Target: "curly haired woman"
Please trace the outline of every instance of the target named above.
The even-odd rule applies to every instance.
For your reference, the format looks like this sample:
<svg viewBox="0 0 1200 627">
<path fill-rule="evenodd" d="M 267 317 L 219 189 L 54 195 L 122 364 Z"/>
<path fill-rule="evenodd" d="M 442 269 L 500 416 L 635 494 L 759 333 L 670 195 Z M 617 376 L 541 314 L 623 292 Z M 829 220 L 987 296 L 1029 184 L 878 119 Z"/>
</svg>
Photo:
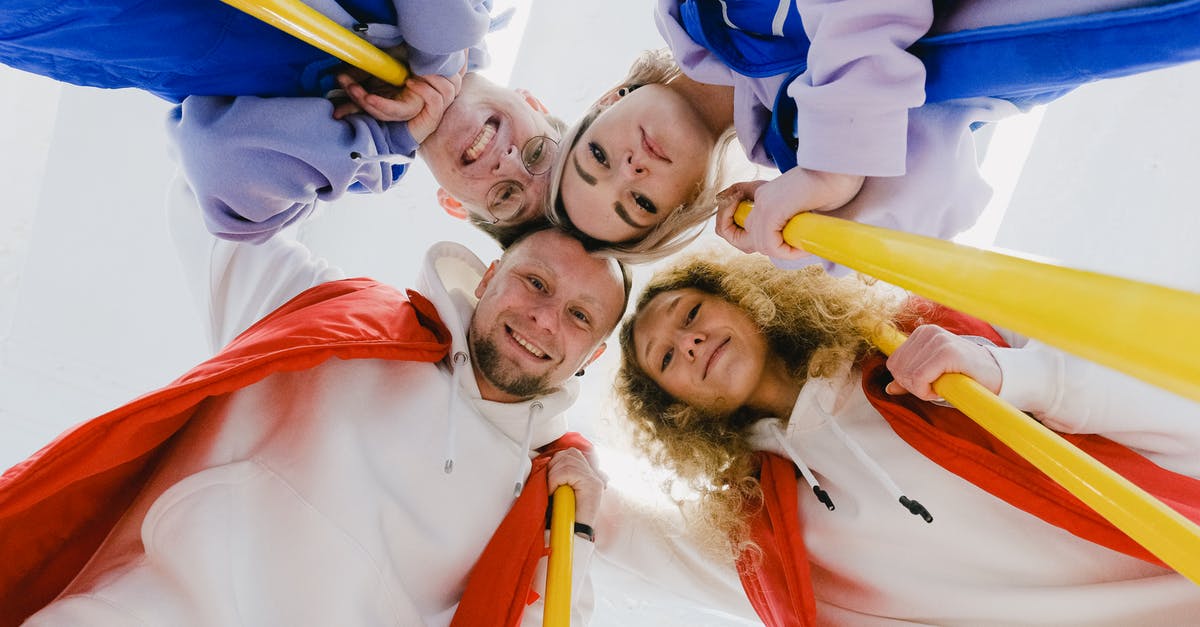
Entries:
<svg viewBox="0 0 1200 627">
<path fill-rule="evenodd" d="M 621 331 L 623 358 L 617 386 L 633 423 L 638 447 L 698 491 L 704 519 L 714 538 L 735 554 L 746 595 L 766 624 L 873 624 L 897 621 L 942 624 L 1172 624 L 1190 621 L 1200 607 L 1200 588 L 1168 568 L 954 409 L 939 403 L 929 384 L 945 372 L 963 372 L 1056 431 L 1065 437 L 1195 520 L 1200 517 L 1200 408 L 1194 403 L 928 302 L 902 301 L 853 277 L 835 279 L 814 268 L 786 273 L 759 256 L 720 259 L 695 257 L 655 276 Z M 867 331 L 892 321 L 914 330 L 909 340 L 887 360 L 869 349 Z"/>
</svg>

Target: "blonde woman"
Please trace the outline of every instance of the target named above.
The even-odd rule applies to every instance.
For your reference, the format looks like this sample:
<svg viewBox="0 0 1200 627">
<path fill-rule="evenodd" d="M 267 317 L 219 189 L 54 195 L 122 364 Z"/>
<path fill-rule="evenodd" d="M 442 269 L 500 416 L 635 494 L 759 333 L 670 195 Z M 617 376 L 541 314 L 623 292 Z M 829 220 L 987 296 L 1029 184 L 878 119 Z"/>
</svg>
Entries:
<svg viewBox="0 0 1200 627">
<path fill-rule="evenodd" d="M 624 357 L 617 383 L 642 451 L 700 492 L 700 509 L 714 539 L 735 555 L 745 592 L 764 622 L 772 625 L 912 622 L 942 624 L 1179 624 L 1191 621 L 1200 607 L 1200 588 L 1170 570 L 953 409 L 938 403 L 929 384 L 944 372 L 963 372 L 1057 431 L 1068 435 L 1082 448 L 1197 520 L 1200 512 L 1200 409 L 1196 404 L 930 303 L 901 302 L 854 278 L 835 279 L 814 268 L 792 272 L 779 271 L 758 255 L 724 259 L 710 255 L 688 260 L 655 276 L 620 333 Z M 888 360 L 871 351 L 862 330 L 893 320 L 914 329 L 910 340 Z"/>
<path fill-rule="evenodd" d="M 626 79 L 603 96 L 564 139 L 549 206 L 554 220 L 633 260 L 661 257 L 686 245 L 715 211 L 717 232 L 743 251 L 758 251 L 790 266 L 810 263 L 811 256 L 782 242 L 782 226 L 798 212 L 817 211 L 880 226 L 944 238 L 970 227 L 992 193 L 977 169 L 974 129 L 1030 105 L 1050 100 L 1085 82 L 1200 58 L 1200 8 L 1186 1 L 1106 0 L 930 3 L 926 0 L 869 0 L 851 3 L 763 0 L 656 0 L 655 21 L 669 49 L 637 60 Z M 728 189 L 718 211 L 714 198 L 723 143 L 733 132 L 749 160 L 781 172 L 776 178 L 739 183 Z M 756 208 L 743 231 L 731 218 L 741 199 L 753 199 Z"/>
</svg>

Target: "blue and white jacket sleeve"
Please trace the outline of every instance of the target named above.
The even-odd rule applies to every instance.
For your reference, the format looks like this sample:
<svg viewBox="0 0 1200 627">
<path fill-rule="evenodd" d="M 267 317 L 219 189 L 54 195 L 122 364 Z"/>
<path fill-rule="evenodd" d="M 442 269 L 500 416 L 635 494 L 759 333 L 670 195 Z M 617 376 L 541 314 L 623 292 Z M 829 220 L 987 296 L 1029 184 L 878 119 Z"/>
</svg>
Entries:
<svg viewBox="0 0 1200 627">
<path fill-rule="evenodd" d="M 402 176 L 405 165 L 415 154 L 417 145 L 404 123 L 379 122 L 365 115 L 354 115 L 340 121 L 332 118 L 333 105 L 323 98 L 191 97 L 174 110 L 168 121 L 168 132 L 175 144 L 181 166 L 201 206 L 207 228 L 220 238 L 257 243 L 266 241 L 284 227 L 310 214 L 317 201 L 333 201 L 349 191 L 385 192 Z"/>
<path fill-rule="evenodd" d="M 928 31 L 933 21 L 932 4 L 925 0 L 864 0 L 853 2 L 822 0 L 797 0 L 796 7 L 811 45 L 807 56 L 807 70 L 787 87 L 787 93 L 797 104 L 798 165 L 809 169 L 869 176 L 897 176 L 905 173 L 907 111 L 924 103 L 925 70 L 921 61 L 905 50 Z"/>
</svg>

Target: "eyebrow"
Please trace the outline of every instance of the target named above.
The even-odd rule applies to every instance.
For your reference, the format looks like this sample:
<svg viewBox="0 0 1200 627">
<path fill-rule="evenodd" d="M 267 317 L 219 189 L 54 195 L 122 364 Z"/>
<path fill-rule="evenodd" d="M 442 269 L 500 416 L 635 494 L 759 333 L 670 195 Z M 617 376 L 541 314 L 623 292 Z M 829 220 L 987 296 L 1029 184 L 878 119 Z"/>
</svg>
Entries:
<svg viewBox="0 0 1200 627">
<path fill-rule="evenodd" d="M 572 161 L 575 169 L 580 178 L 584 180 L 588 185 L 593 186 L 596 184 L 596 178 L 587 173 L 582 167 L 578 159 L 578 155 L 572 154 Z"/>
<path fill-rule="evenodd" d="M 652 337 L 648 342 L 643 353 L 643 358 L 648 365 L 650 362 L 651 349 L 654 345 L 654 341 Z M 682 297 L 680 296 L 675 296 L 671 304 L 667 306 L 666 312 L 668 319 L 672 313 L 679 303 Z"/>
<path fill-rule="evenodd" d="M 649 227 L 651 225 L 645 225 L 635 222 L 625 209 L 623 205 L 619 201 L 614 204 L 614 211 L 624 222 L 633 227 L 639 229 L 644 229 Z"/>
</svg>

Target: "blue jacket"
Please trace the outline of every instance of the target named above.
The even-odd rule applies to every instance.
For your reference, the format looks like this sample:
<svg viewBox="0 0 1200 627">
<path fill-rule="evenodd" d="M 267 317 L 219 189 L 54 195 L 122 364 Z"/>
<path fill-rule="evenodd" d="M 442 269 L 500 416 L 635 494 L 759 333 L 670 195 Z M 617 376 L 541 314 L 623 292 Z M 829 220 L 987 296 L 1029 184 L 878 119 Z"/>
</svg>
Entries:
<svg viewBox="0 0 1200 627">
<path fill-rule="evenodd" d="M 926 66 L 926 103 L 978 96 L 1001 97 L 1023 107 L 1048 102 L 1085 83 L 1152 70 L 1200 58 L 1200 0 L 1176 0 L 1166 4 L 961 31 L 924 37 L 908 50 Z M 788 74 L 774 105 L 765 145 L 781 172 L 796 166 L 794 123 L 797 108 L 786 92 L 787 86 L 807 69 L 808 41 L 798 12 L 776 0 L 682 0 L 679 11 L 688 35 L 736 72 L 752 78 Z"/>
<path fill-rule="evenodd" d="M 136 87 L 177 103 L 189 95 L 319 96 L 336 86 L 331 71 L 341 63 L 338 59 L 218 0 L 5 0 L 0 3 L 0 63 L 74 84 L 107 88 Z M 481 42 L 488 29 L 490 0 L 460 0 L 434 3 L 406 0 L 335 0 L 351 23 L 382 25 L 394 38 L 428 54 L 419 74 L 441 72 L 438 61 L 457 54 L 451 73 L 463 65 L 463 50 Z M 450 22 L 455 32 L 471 31 L 464 41 L 438 41 L 444 22 Z M 413 43 L 417 31 L 424 33 L 425 39 Z"/>
</svg>

